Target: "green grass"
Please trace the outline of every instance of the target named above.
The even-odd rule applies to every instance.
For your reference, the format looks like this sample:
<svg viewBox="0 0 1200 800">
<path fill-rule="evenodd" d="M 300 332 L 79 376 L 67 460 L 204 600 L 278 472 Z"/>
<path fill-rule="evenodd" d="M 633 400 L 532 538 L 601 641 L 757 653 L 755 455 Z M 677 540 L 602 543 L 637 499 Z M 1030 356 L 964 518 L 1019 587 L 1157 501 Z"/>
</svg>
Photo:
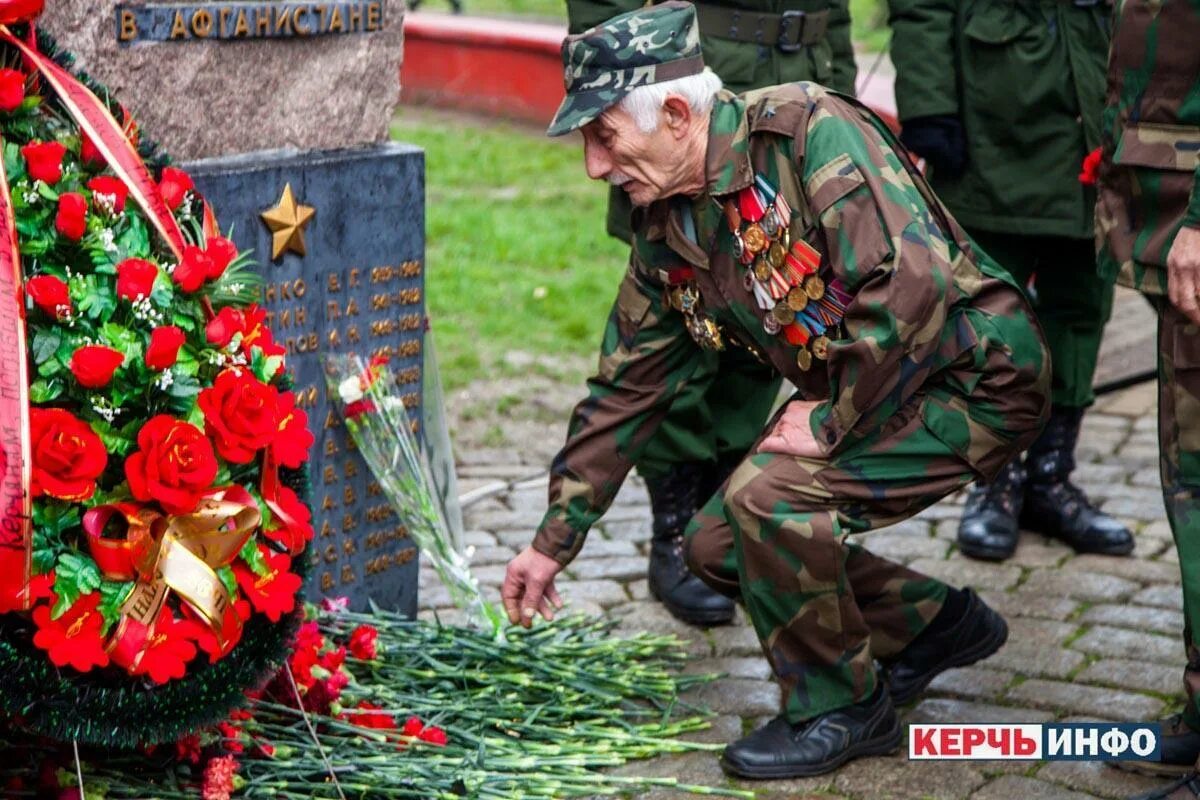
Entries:
<svg viewBox="0 0 1200 800">
<path fill-rule="evenodd" d="M 444 384 L 452 391 L 479 377 L 494 377 L 506 371 L 502 356 L 511 349 L 557 357 L 570 366 L 595 357 L 606 316 L 625 266 L 628 249 L 604 233 L 607 189 L 584 174 L 581 143 L 549 140 L 534 130 L 403 106 L 392 126 L 392 137 L 426 149 L 426 201 L 427 295 Z"/>
</svg>

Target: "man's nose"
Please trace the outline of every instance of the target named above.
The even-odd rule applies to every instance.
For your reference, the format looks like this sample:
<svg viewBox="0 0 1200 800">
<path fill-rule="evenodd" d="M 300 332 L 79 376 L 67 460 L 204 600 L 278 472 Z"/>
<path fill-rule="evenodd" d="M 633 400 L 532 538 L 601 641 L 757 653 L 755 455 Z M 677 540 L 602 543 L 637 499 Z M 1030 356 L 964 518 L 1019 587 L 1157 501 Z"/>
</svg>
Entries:
<svg viewBox="0 0 1200 800">
<path fill-rule="evenodd" d="M 588 176 L 593 179 L 604 179 L 612 169 L 612 162 L 605 148 L 585 139 L 585 165 Z"/>
</svg>

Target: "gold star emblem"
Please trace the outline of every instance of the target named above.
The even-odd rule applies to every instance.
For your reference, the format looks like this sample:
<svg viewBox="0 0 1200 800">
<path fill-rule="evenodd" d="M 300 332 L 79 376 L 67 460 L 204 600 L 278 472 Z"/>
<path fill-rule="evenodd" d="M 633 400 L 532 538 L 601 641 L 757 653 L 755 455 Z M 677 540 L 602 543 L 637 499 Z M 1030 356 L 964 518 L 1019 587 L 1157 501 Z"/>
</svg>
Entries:
<svg viewBox="0 0 1200 800">
<path fill-rule="evenodd" d="M 289 250 L 303 256 L 307 253 L 304 238 L 304 228 L 311 220 L 315 213 L 315 208 L 297 203 L 289 183 L 285 187 L 278 204 L 259 215 L 272 233 L 272 259 L 278 259 L 284 252 Z"/>
</svg>

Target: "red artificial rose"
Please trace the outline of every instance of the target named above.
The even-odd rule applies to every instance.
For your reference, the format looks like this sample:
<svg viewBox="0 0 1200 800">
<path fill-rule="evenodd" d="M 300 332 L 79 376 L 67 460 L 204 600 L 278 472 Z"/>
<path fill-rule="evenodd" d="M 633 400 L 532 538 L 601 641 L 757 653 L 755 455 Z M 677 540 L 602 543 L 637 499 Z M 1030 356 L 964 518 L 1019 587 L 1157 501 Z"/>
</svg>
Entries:
<svg viewBox="0 0 1200 800">
<path fill-rule="evenodd" d="M 221 309 L 206 325 L 205 332 L 207 341 L 215 347 L 224 348 L 230 343 L 235 335 L 241 332 L 244 326 L 244 317 L 240 310 L 228 306 Z"/>
<path fill-rule="evenodd" d="M 181 205 L 187 192 L 195 188 L 192 179 L 182 170 L 172 167 L 164 167 L 159 185 L 160 192 L 168 207 L 173 211 Z"/>
<path fill-rule="evenodd" d="M 0 111 L 11 112 L 17 109 L 25 99 L 25 85 L 26 79 L 25 74 L 17 70 L 5 68 L 0 70 Z"/>
<path fill-rule="evenodd" d="M 211 268 L 211 259 L 205 252 L 195 245 L 185 245 L 181 261 L 174 269 L 172 276 L 176 283 L 186 292 L 195 292 L 203 285 Z"/>
<path fill-rule="evenodd" d="M 186 336 L 182 330 L 175 326 L 168 325 L 156 327 L 152 330 L 149 344 L 144 357 L 146 365 L 153 370 L 160 371 L 170 368 L 176 363 L 178 352 L 186 340 Z"/>
<path fill-rule="evenodd" d="M 68 286 L 64 281 L 57 277 L 50 275 L 40 275 L 28 279 L 25 284 L 25 292 L 39 309 L 48 315 L 56 319 L 60 319 L 70 315 L 71 307 Z"/>
<path fill-rule="evenodd" d="M 279 402 L 277 389 L 260 381 L 248 370 L 226 369 L 218 375 L 212 386 L 200 392 L 197 403 L 205 418 L 206 430 L 213 439 L 221 456 L 231 462 L 239 464 L 249 463 L 259 451 L 270 445 L 277 434 L 279 422 Z"/>
<path fill-rule="evenodd" d="M 199 429 L 188 423 L 167 415 L 157 415 L 147 422 L 138 433 L 139 450 L 128 456 L 124 466 L 131 492 L 138 501 L 157 501 L 169 514 L 185 514 L 194 511 L 204 492 L 210 488 L 218 470 L 218 465 L 211 443 Z"/>
<path fill-rule="evenodd" d="M 85 423 L 66 410 L 32 407 L 30 411 L 31 445 L 33 458 L 31 491 L 34 498 L 44 495 L 75 502 L 90 499 L 95 491 L 95 483 L 107 466 L 107 452 L 100 437 Z"/>
<path fill-rule="evenodd" d="M 110 382 L 115 372 L 123 363 L 124 355 L 119 351 L 103 345 L 85 345 L 75 350 L 70 359 L 69 368 L 78 383 L 85 388 L 102 388 Z"/>
<path fill-rule="evenodd" d="M 351 654 L 359 660 L 373 660 L 377 658 L 377 647 L 378 631 L 375 627 L 367 625 L 360 625 L 351 632 L 348 643 Z"/>
<path fill-rule="evenodd" d="M 218 236 L 208 237 L 205 252 L 211 261 L 207 278 L 213 280 L 219 279 L 228 266 L 237 256 L 236 246 L 227 238 Z"/>
<path fill-rule="evenodd" d="M 86 217 L 87 213 L 87 201 L 81 194 L 74 192 L 65 192 L 59 196 L 55 224 L 55 229 L 70 241 L 79 241 L 87 231 Z"/>
<path fill-rule="evenodd" d="M 302 579 L 297 575 L 290 572 L 291 558 L 285 553 L 276 554 L 263 545 L 259 545 L 258 549 L 268 568 L 267 575 L 260 576 L 251 571 L 241 559 L 235 562 L 233 569 L 240 587 L 255 609 L 266 616 L 271 622 L 278 622 L 284 614 L 291 612 L 295 607 L 296 599 L 295 595 L 302 585 Z"/>
<path fill-rule="evenodd" d="M 367 713 L 343 713 L 340 718 L 360 727 L 381 730 L 393 730 L 397 728 L 396 722 L 393 716 L 383 711 L 383 707 L 368 701 L 362 700 L 355 706 L 355 710 Z"/>
<path fill-rule="evenodd" d="M 92 166 L 103 166 L 105 163 L 105 159 L 88 135 L 80 130 L 81 141 L 80 156 L 82 161 L 86 164 Z"/>
<path fill-rule="evenodd" d="M 128 188 L 122 180 L 114 176 L 105 175 L 92 178 L 87 182 L 87 186 L 93 193 L 93 199 L 99 208 L 110 209 L 113 213 L 118 214 L 123 212 L 128 193 Z"/>
<path fill-rule="evenodd" d="M 289 553 L 296 554 L 303 548 L 304 544 L 312 539 L 314 534 L 311 522 L 311 511 L 289 487 L 281 486 L 275 502 L 287 513 L 289 519 L 285 521 L 277 515 L 273 515 L 273 528 L 263 531 L 264 535 L 283 546 Z"/>
<path fill-rule="evenodd" d="M 130 673 L 134 675 L 147 675 L 155 684 L 164 684 L 173 679 L 182 678 L 186 672 L 186 664 L 195 657 L 197 650 L 191 640 L 195 635 L 192 628 L 197 624 L 184 619 L 176 620 L 168 607 L 164 605 L 140 660 L 135 668 Z"/>
<path fill-rule="evenodd" d="M 157 265 L 144 259 L 136 258 L 125 258 L 117 267 L 116 289 L 118 296 L 125 300 L 136 301 L 149 297 L 153 289 L 154 283 L 159 271 Z"/>
<path fill-rule="evenodd" d="M 1080 183 L 1087 186 L 1093 186 L 1097 183 L 1100 164 L 1102 159 L 1102 149 L 1098 147 L 1087 154 L 1082 163 L 1081 171 L 1078 177 Z"/>
<path fill-rule="evenodd" d="M 29 176 L 34 180 L 41 180 L 48 184 L 58 183 L 62 175 L 62 163 L 66 150 L 65 146 L 55 140 L 51 142 L 32 142 L 20 148 L 21 154 L 26 161 Z"/>
<path fill-rule="evenodd" d="M 272 444 L 272 452 L 278 464 L 293 469 L 297 469 L 308 460 L 309 451 L 314 441 L 313 435 L 307 428 L 308 421 L 306 413 L 295 405 L 295 395 L 291 392 L 285 392 L 279 395 L 279 411 L 280 419 L 277 433 Z"/>
<path fill-rule="evenodd" d="M 109 658 L 104 647 L 104 637 L 100 634 L 105 621 L 98 609 L 100 592 L 94 592 L 80 597 L 59 619 L 51 619 L 51 608 L 47 605 L 40 605 L 33 610 L 33 621 L 38 630 L 33 639 L 35 646 L 46 651 L 52 663 L 59 667 L 70 665 L 79 672 L 87 672 L 94 668 L 108 666 Z"/>
</svg>

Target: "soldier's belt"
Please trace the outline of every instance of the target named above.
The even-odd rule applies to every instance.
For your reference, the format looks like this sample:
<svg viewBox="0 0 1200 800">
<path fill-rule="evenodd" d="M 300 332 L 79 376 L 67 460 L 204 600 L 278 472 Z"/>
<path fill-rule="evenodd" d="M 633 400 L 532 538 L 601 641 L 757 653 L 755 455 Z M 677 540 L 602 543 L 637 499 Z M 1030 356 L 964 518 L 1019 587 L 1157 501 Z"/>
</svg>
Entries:
<svg viewBox="0 0 1200 800">
<path fill-rule="evenodd" d="M 828 24 L 829 8 L 814 11 L 788 10 L 781 14 L 763 13 L 698 3 L 695 6 L 701 34 L 741 42 L 754 43 L 776 47 L 783 52 L 795 52 L 818 43 L 824 40 Z"/>
</svg>

